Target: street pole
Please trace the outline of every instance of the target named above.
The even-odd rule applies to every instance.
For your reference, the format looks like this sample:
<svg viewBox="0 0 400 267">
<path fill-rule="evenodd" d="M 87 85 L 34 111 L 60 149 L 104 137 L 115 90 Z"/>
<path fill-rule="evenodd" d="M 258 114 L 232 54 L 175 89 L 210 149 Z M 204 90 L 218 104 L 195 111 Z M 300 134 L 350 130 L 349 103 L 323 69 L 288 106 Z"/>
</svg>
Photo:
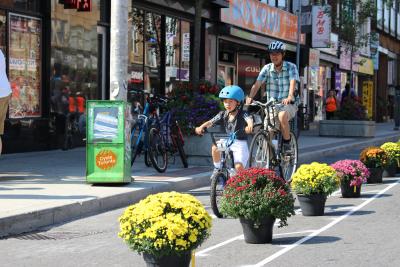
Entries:
<svg viewBox="0 0 400 267">
<path fill-rule="evenodd" d="M 127 81 L 128 47 L 128 0 L 120 0 L 118 1 L 111 1 L 111 30 L 110 37 L 111 41 L 110 52 L 110 100 L 127 100 Z"/>
<path fill-rule="evenodd" d="M 297 38 L 296 53 L 296 64 L 298 72 L 300 73 L 300 43 L 301 25 L 301 0 L 297 0 L 298 2 L 298 8 L 297 12 L 298 18 Z"/>
</svg>

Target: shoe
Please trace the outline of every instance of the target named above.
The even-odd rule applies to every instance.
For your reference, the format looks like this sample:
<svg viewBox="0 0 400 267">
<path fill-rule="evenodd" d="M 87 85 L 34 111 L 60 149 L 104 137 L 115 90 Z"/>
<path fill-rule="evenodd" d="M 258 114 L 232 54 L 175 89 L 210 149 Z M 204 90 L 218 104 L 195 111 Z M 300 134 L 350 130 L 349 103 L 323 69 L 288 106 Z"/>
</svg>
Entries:
<svg viewBox="0 0 400 267">
<path fill-rule="evenodd" d="M 212 176 L 218 173 L 220 170 L 219 168 L 214 168 L 212 174 Z"/>
<path fill-rule="evenodd" d="M 292 149 L 291 142 L 285 143 L 286 142 L 282 142 L 282 152 L 286 155 L 291 154 L 293 153 Z"/>
</svg>

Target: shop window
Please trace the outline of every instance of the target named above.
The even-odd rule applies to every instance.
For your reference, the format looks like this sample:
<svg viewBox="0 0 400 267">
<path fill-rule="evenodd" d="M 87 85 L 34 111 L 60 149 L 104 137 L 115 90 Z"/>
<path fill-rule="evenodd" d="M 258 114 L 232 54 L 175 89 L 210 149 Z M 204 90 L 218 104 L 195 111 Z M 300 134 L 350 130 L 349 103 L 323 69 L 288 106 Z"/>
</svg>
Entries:
<svg viewBox="0 0 400 267">
<path fill-rule="evenodd" d="M 143 44 L 144 45 L 143 39 L 144 29 L 144 11 L 134 8 L 132 12 L 129 14 L 129 18 L 128 29 L 129 34 L 128 43 L 129 54 L 128 75 L 129 79 L 128 80 L 129 88 L 137 90 L 144 90 L 144 72 L 143 68 L 144 54 Z"/>
<path fill-rule="evenodd" d="M 12 89 L 12 95 L 10 105 L 9 118 L 41 117 L 41 59 L 41 35 L 42 23 L 40 19 L 31 17 L 22 16 L 9 13 L 9 78 Z"/>
<path fill-rule="evenodd" d="M 145 91 L 152 92 L 159 92 L 160 79 L 161 43 L 162 45 L 161 36 L 161 16 L 153 13 L 145 13 L 145 57 L 144 80 L 144 87 Z"/>
<path fill-rule="evenodd" d="M 390 15 L 390 10 L 386 1 L 384 4 L 384 31 L 388 33 L 389 33 L 389 29 Z"/>
<path fill-rule="evenodd" d="M 97 24 L 100 19 L 100 0 L 92 0 L 92 8 L 91 12 L 78 12 L 75 10 L 68 10 L 64 9 L 64 5 L 59 3 L 61 1 L 52 1 L 51 24 L 51 57 L 50 108 L 50 112 L 62 113 L 66 114 L 78 110 L 78 108 L 75 104 L 75 99 L 82 98 L 86 100 L 102 98 L 99 94 L 98 73 L 99 64 L 101 64 L 99 56 L 99 47 L 101 47 Z"/>
<path fill-rule="evenodd" d="M 377 27 L 378 29 L 382 29 L 383 19 L 383 0 L 377 0 Z"/>
<path fill-rule="evenodd" d="M 396 8 L 395 4 L 396 5 L 395 1 L 393 1 L 392 6 L 390 9 L 390 32 L 392 36 L 395 36 L 396 34 Z"/>
<path fill-rule="evenodd" d="M 181 46 L 180 37 L 180 20 L 176 18 L 166 17 L 166 29 L 165 34 L 166 44 L 165 48 L 166 56 L 166 67 L 165 71 L 166 75 L 166 89 L 165 93 L 169 93 L 173 88 L 174 83 L 177 79 L 178 73 L 180 68 L 179 63 Z"/>
</svg>

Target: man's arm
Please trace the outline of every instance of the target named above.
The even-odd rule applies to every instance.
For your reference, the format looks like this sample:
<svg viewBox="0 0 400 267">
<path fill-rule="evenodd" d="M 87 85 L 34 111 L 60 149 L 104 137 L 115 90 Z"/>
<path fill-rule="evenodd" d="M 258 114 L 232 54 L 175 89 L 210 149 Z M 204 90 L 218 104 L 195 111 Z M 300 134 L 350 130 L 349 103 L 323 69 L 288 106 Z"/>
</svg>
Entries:
<svg viewBox="0 0 400 267">
<path fill-rule="evenodd" d="M 263 81 L 259 80 L 257 80 L 253 85 L 250 92 L 248 97 L 246 99 L 246 105 L 252 104 L 251 103 L 254 97 L 257 93 L 259 89 L 263 83 Z"/>
<path fill-rule="evenodd" d="M 294 95 L 296 86 L 296 82 L 299 80 L 299 76 L 297 68 L 295 65 L 292 65 L 291 69 L 289 71 L 289 77 L 290 81 L 289 88 L 289 93 L 287 98 L 282 101 L 282 103 L 286 105 L 293 101 L 295 101 L 295 97 Z"/>
</svg>

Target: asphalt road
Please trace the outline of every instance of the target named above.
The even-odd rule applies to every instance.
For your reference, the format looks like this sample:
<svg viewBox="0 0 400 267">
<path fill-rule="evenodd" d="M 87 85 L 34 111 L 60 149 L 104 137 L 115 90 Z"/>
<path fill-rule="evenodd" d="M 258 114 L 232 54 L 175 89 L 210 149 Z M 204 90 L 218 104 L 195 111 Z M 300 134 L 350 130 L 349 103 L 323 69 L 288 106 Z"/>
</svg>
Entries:
<svg viewBox="0 0 400 267">
<path fill-rule="evenodd" d="M 384 178 L 384 184 L 363 185 L 361 199 L 344 199 L 337 193 L 328 198 L 324 216 L 316 217 L 303 217 L 296 202 L 297 214 L 288 220 L 289 226 L 282 228 L 275 227 L 272 244 L 253 245 L 244 243 L 240 222 L 235 219 L 214 219 L 211 237 L 196 251 L 196 266 L 212 267 L 217 266 L 383 266 L 400 266 L 400 235 L 399 226 L 400 212 L 398 208 L 400 201 L 400 177 Z M 41 232 L 22 235 L 0 240 L 0 266 L 133 266 L 138 267 L 145 266 L 141 256 L 129 249 L 117 235 L 119 228 L 117 217 L 122 214 L 123 208 L 114 211 L 47 228 Z M 202 201 L 209 211 L 209 188 L 197 188 L 189 192 Z M 357 158 L 359 151 L 352 152 L 320 160 L 329 163 L 346 158 Z"/>
</svg>

